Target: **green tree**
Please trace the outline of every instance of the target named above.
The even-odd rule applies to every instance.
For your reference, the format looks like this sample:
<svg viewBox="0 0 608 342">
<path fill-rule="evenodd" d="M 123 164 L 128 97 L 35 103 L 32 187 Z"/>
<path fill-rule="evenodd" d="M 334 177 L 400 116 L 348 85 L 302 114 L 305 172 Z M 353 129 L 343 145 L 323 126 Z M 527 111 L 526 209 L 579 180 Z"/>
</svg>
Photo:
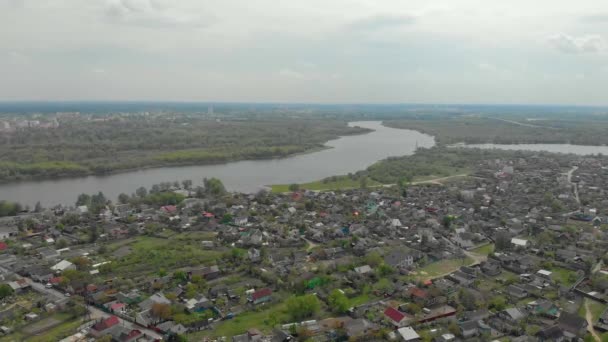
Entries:
<svg viewBox="0 0 608 342">
<path fill-rule="evenodd" d="M 118 197 L 118 202 L 121 204 L 126 204 L 128 203 L 130 198 L 127 194 L 123 193 L 120 193 Z"/>
<path fill-rule="evenodd" d="M 79 195 L 76 202 L 76 206 L 89 206 L 91 203 L 91 196 L 83 193 Z"/>
<path fill-rule="evenodd" d="M 208 193 L 215 196 L 223 195 L 226 191 L 226 190 L 223 184 L 219 179 L 215 178 L 211 178 L 209 179 L 205 178 L 203 181 L 204 187 L 207 193 Z"/>
<path fill-rule="evenodd" d="M 511 240 L 507 232 L 501 231 L 496 234 L 495 239 L 495 249 L 498 251 L 502 251 L 507 250 L 509 249 L 511 244 L 510 240 Z"/>
<path fill-rule="evenodd" d="M 328 298 L 328 304 L 333 311 L 340 314 L 345 313 L 350 309 L 350 303 L 348 299 L 344 293 L 338 289 L 334 289 L 330 294 Z"/>
<path fill-rule="evenodd" d="M 315 295 L 309 294 L 310 295 L 297 296 L 293 296 L 289 298 L 286 302 L 287 311 L 293 320 L 298 321 L 312 316 L 318 312 L 320 308 L 320 304 L 319 301 Z"/>
<path fill-rule="evenodd" d="M 146 188 L 144 187 L 139 187 L 136 191 L 136 195 L 141 198 L 143 198 L 147 196 L 148 192 Z"/>
<path fill-rule="evenodd" d="M 371 267 L 375 267 L 383 263 L 383 260 L 381 255 L 377 252 L 374 251 L 369 253 L 365 256 L 365 262 L 371 266 Z"/>
<path fill-rule="evenodd" d="M 295 192 L 299 190 L 300 190 L 300 185 L 296 183 L 292 183 L 294 184 L 290 184 L 288 188 L 289 190 L 290 191 Z"/>
<path fill-rule="evenodd" d="M 187 280 L 187 276 L 186 272 L 180 270 L 173 272 L 173 279 L 174 279 L 180 282 L 184 282 Z"/>
<path fill-rule="evenodd" d="M 193 183 L 192 180 L 183 180 L 182 182 L 183 188 L 188 190 L 192 187 Z"/>
<path fill-rule="evenodd" d="M 507 301 L 505 297 L 501 296 L 494 296 L 490 302 L 490 308 L 492 308 L 497 311 L 501 311 L 505 309 L 507 304 Z"/>
<path fill-rule="evenodd" d="M 0 287 L 0 299 L 3 299 L 12 295 L 14 291 L 13 290 L 8 284 L 1 284 Z"/>
<path fill-rule="evenodd" d="M 385 263 L 381 263 L 377 268 L 376 272 L 380 278 L 383 277 L 387 276 L 393 273 L 394 273 L 394 269 L 389 265 Z"/>
<path fill-rule="evenodd" d="M 67 247 L 68 243 L 66 239 L 62 238 L 61 238 L 57 241 L 56 246 L 58 249 L 62 249 L 66 247 Z"/>
</svg>

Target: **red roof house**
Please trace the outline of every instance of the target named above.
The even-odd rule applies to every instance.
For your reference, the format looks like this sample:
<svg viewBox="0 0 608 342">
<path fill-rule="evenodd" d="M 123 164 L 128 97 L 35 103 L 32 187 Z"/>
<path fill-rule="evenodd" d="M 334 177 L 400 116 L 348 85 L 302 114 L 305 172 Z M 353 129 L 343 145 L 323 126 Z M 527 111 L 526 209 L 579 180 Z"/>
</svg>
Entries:
<svg viewBox="0 0 608 342">
<path fill-rule="evenodd" d="M 118 324 L 119 324 L 119 320 L 117 316 L 112 316 L 99 322 L 95 324 L 92 328 L 92 330 L 99 333 L 104 331 Z"/>
<path fill-rule="evenodd" d="M 54 277 L 50 279 L 49 282 L 50 283 L 54 285 L 56 285 L 60 284 L 63 279 L 62 277 Z"/>
<path fill-rule="evenodd" d="M 268 288 L 264 288 L 257 291 L 252 294 L 251 299 L 254 304 L 257 304 L 269 301 L 271 299 L 272 291 L 272 290 Z"/>
<path fill-rule="evenodd" d="M 177 211 L 177 207 L 173 205 L 166 205 L 168 206 L 163 206 L 162 205 L 161 210 L 167 214 L 175 214 Z"/>
<path fill-rule="evenodd" d="M 391 323 L 397 327 L 402 327 L 406 326 L 409 322 L 410 321 L 409 316 L 402 312 L 396 309 L 388 306 L 384 312 L 384 315 L 388 318 Z"/>
<path fill-rule="evenodd" d="M 0 251 L 4 251 L 4 250 L 8 249 L 8 245 L 4 242 L 0 241 Z"/>
</svg>

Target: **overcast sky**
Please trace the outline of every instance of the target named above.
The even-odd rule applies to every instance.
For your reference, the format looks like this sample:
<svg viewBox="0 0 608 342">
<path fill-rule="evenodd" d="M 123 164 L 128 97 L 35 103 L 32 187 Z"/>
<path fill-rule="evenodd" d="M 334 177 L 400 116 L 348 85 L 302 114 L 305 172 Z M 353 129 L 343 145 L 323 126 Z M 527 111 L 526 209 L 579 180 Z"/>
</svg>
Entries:
<svg viewBox="0 0 608 342">
<path fill-rule="evenodd" d="M 599 105 L 608 103 L 608 2 L 603 0 L 299 0 L 0 0 L 0 100 L 146 100 L 272 102 L 367 103 L 527 103 Z"/>
</svg>

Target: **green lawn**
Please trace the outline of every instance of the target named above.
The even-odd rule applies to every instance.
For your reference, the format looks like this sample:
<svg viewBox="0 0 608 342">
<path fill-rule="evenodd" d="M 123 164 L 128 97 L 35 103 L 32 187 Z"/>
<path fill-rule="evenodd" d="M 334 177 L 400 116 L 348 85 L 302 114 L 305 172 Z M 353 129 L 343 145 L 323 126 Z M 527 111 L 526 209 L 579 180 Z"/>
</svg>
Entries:
<svg viewBox="0 0 608 342">
<path fill-rule="evenodd" d="M 555 267 L 548 270 L 553 273 L 551 276 L 553 280 L 562 284 L 566 286 L 573 286 L 576 280 L 576 272 L 573 271 L 568 269 L 557 267 Z"/>
<path fill-rule="evenodd" d="M 593 322 L 596 322 L 599 318 L 606 308 L 606 305 L 603 304 L 599 302 L 586 298 L 585 298 L 583 303 L 580 308 L 578 314 L 581 317 L 585 318 L 586 313 L 585 302 L 588 302 L 589 308 L 591 312 L 593 318 Z"/>
<path fill-rule="evenodd" d="M 349 299 L 350 305 L 352 307 L 358 306 L 369 302 L 375 299 L 375 297 L 369 294 L 362 294 L 355 297 Z"/>
<path fill-rule="evenodd" d="M 470 252 L 471 252 L 483 255 L 488 255 L 494 252 L 494 244 L 489 244 L 470 250 Z"/>
<path fill-rule="evenodd" d="M 164 267 L 165 271 L 187 266 L 208 264 L 221 257 L 222 252 L 215 250 L 203 250 L 198 241 L 190 240 L 178 240 L 175 236 L 171 239 L 165 239 L 144 236 L 136 238 L 131 245 L 133 250 L 130 254 L 112 263 L 112 272 L 117 273 L 147 271 L 154 271 Z"/>
<path fill-rule="evenodd" d="M 432 263 L 429 264 L 421 268 L 415 269 L 414 280 L 423 280 L 442 276 L 450 273 L 457 270 L 462 266 L 470 265 L 474 260 L 471 258 L 467 257 L 464 259 L 447 259 Z"/>
<path fill-rule="evenodd" d="M 245 332 L 250 328 L 256 328 L 264 332 L 270 332 L 272 329 L 272 316 L 276 324 L 286 323 L 288 320 L 288 316 L 286 312 L 286 306 L 285 301 L 281 303 L 266 307 L 259 311 L 250 311 L 240 314 L 229 320 L 226 320 L 218 324 L 212 332 L 204 332 L 188 335 L 189 340 L 197 340 L 205 336 L 213 335 L 214 336 L 225 336 L 230 339 L 233 336 L 241 334 Z"/>
<path fill-rule="evenodd" d="M 354 179 L 354 180 L 347 176 L 336 176 L 335 179 L 332 177 L 325 180 L 316 181 L 307 183 L 299 184 L 300 189 L 312 190 L 316 191 L 325 190 L 336 190 L 358 188 L 361 186 L 359 179 Z M 279 184 L 277 185 L 271 185 L 272 192 L 278 193 L 289 192 L 289 188 L 290 184 Z M 380 183 L 368 178 L 367 181 L 367 186 L 372 187 L 380 186 Z"/>
</svg>

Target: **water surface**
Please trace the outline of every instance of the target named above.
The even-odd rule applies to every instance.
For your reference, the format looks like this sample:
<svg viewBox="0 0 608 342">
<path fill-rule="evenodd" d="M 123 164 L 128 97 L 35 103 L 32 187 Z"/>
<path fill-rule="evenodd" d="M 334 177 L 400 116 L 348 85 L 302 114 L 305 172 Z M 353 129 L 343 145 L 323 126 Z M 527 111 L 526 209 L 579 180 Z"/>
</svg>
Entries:
<svg viewBox="0 0 608 342">
<path fill-rule="evenodd" d="M 82 193 L 92 194 L 101 191 L 110 199 L 115 200 L 120 193 L 132 194 L 139 186 L 148 188 L 161 182 L 191 179 L 195 185 L 201 184 L 203 178 L 217 177 L 222 180 L 228 190 L 243 192 L 255 192 L 265 185 L 309 182 L 336 175 L 359 171 L 382 159 L 392 156 L 412 155 L 417 147 L 431 147 L 435 144 L 434 137 L 416 131 L 385 127 L 378 121 L 349 122 L 349 126 L 358 126 L 373 129 L 371 133 L 342 137 L 325 143 L 330 149 L 278 159 L 230 162 L 225 164 L 194 166 L 166 167 L 132 171 L 103 176 L 92 176 L 51 180 L 18 182 L 0 185 L 0 200 L 8 200 L 32 206 L 38 201 L 46 207 L 58 204 L 73 205 L 78 195 Z"/>
</svg>

